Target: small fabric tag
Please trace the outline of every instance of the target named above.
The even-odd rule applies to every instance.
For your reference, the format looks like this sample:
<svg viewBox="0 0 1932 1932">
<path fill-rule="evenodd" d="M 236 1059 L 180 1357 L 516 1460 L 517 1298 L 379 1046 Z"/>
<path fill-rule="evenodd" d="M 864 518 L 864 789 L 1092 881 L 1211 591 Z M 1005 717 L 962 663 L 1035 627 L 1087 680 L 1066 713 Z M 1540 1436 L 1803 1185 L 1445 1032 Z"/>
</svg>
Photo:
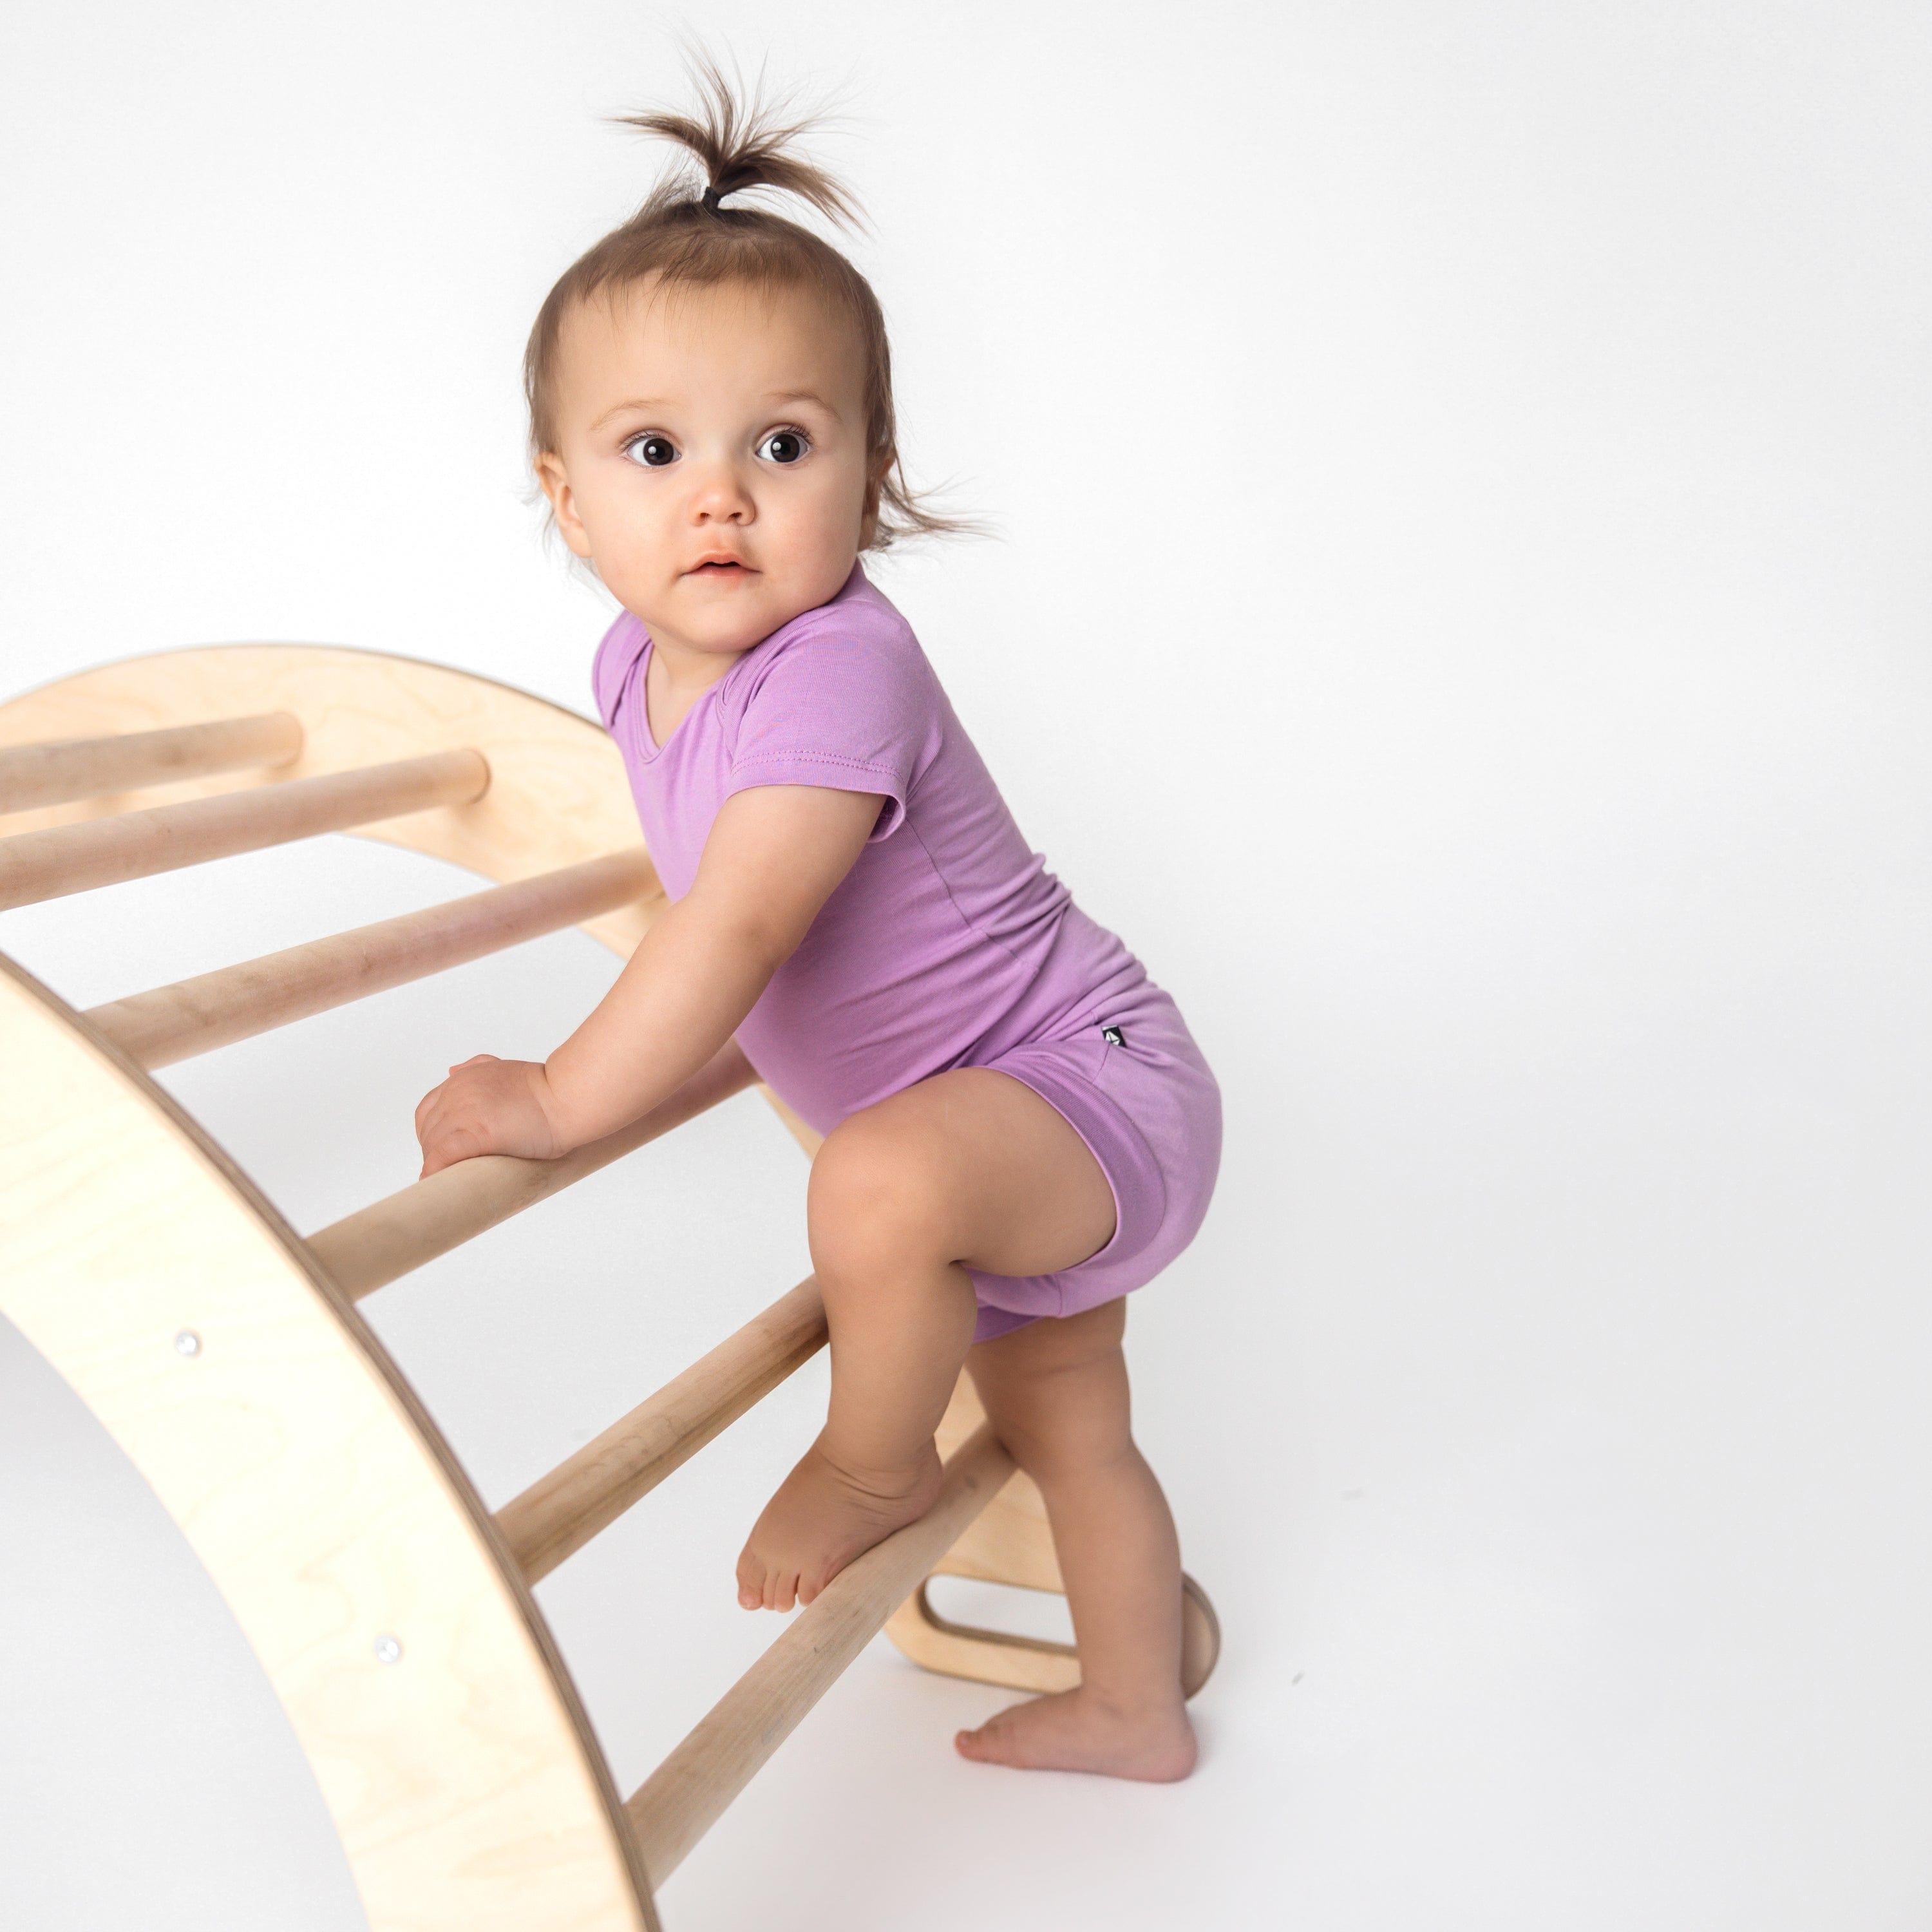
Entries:
<svg viewBox="0 0 1932 1932">
<path fill-rule="evenodd" d="M 1118 1026 L 1108 1025 L 1102 1028 L 1103 1040 L 1111 1046 L 1120 1046 L 1124 1045 L 1124 1034 Z"/>
</svg>

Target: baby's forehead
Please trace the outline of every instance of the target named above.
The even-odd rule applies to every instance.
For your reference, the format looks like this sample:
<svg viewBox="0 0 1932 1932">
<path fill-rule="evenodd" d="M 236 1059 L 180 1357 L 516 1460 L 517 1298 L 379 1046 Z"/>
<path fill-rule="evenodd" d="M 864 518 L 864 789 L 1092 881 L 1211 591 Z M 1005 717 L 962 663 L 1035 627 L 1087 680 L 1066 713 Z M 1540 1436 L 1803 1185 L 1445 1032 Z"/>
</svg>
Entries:
<svg viewBox="0 0 1932 1932">
<path fill-rule="evenodd" d="M 837 412 L 863 388 L 864 345 L 856 320 L 824 292 L 802 283 L 671 280 L 655 276 L 643 281 L 605 285 L 573 304 L 563 318 L 558 344 L 565 388 L 577 400 L 611 385 L 649 381 L 657 392 L 670 386 L 741 388 L 748 394 L 792 393 L 819 395 Z"/>
</svg>

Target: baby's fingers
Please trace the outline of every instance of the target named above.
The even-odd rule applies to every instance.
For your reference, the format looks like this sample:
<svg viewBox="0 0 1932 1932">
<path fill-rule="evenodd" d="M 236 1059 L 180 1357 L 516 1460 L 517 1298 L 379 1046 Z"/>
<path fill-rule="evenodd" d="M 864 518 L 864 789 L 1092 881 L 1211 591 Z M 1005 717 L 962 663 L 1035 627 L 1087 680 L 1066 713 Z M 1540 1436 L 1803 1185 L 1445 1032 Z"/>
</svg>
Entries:
<svg viewBox="0 0 1932 1932">
<path fill-rule="evenodd" d="M 465 1157 L 472 1149 L 466 1144 L 481 1141 L 480 1130 L 472 1118 L 465 1120 L 468 1111 L 454 1099 L 448 1083 L 428 1094 L 417 1111 L 416 1133 L 424 1156 L 422 1177 Z"/>
<path fill-rule="evenodd" d="M 420 1178 L 426 1178 L 442 1168 L 454 1165 L 486 1150 L 488 1137 L 478 1129 L 462 1126 L 434 1127 L 423 1141 L 424 1158 Z"/>
</svg>

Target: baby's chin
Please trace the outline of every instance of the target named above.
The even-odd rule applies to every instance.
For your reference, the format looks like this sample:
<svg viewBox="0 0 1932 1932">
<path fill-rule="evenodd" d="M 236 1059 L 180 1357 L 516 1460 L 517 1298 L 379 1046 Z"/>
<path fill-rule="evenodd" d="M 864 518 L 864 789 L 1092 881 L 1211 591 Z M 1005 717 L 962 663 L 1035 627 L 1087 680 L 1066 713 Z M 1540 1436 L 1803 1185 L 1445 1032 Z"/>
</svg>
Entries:
<svg viewBox="0 0 1932 1932">
<path fill-rule="evenodd" d="M 742 578 L 680 579 L 662 613 L 664 626 L 692 648 L 706 652 L 740 653 L 755 646 L 796 617 L 826 600 L 807 588 L 770 581 L 758 572 Z M 647 628 L 652 628 L 650 618 L 640 612 Z"/>
</svg>

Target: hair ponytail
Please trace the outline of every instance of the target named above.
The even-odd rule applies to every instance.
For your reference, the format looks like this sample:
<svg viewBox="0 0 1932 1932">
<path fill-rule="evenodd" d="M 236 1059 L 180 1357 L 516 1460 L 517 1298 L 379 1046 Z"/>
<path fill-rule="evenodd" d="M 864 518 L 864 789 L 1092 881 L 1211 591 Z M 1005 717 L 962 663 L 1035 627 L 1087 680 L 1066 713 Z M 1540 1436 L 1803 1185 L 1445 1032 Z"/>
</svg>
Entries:
<svg viewBox="0 0 1932 1932">
<path fill-rule="evenodd" d="M 688 151 L 703 170 L 704 192 L 694 196 L 688 170 L 668 178 L 649 199 L 634 220 L 661 218 L 674 208 L 693 201 L 706 213 L 725 213 L 718 205 L 725 196 L 764 187 L 795 194 L 842 226 L 857 226 L 862 217 L 849 191 L 823 169 L 790 150 L 814 123 L 809 116 L 782 123 L 778 106 L 740 101 L 714 62 L 699 57 L 692 62 L 693 81 L 703 98 L 703 118 L 662 110 L 612 117 L 615 122 L 676 144 Z"/>
</svg>

